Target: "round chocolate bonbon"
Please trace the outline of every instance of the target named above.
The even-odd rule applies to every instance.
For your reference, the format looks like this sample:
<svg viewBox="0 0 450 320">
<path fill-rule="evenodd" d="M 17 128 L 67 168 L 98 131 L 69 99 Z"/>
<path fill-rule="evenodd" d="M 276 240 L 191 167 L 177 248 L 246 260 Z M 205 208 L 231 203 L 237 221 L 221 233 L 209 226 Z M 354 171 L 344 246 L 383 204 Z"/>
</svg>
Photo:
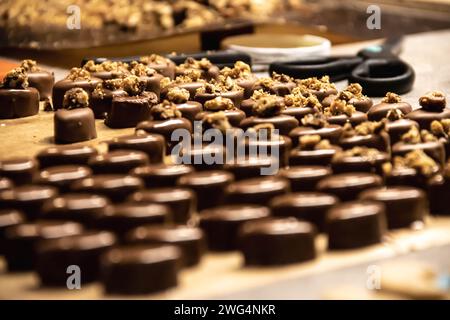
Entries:
<svg viewBox="0 0 450 320">
<path fill-rule="evenodd" d="M 40 169 L 46 168 L 51 166 L 66 165 L 72 164 L 75 165 L 86 165 L 90 157 L 97 154 L 98 152 L 96 149 L 90 146 L 69 145 L 67 146 L 54 146 L 47 148 L 42 151 L 38 153 L 36 157 L 39 163 Z"/>
<path fill-rule="evenodd" d="M 146 153 L 141 151 L 133 150 L 114 150 L 104 154 L 100 154 L 96 155 L 89 159 L 88 164 L 91 168 L 95 174 L 127 174 L 131 170 L 139 166 L 145 165 L 149 163 L 149 159 Z"/>
<path fill-rule="evenodd" d="M 194 168 L 188 165 L 179 164 L 181 165 L 176 165 L 160 163 L 161 164 L 152 164 L 144 166 L 137 167 L 130 171 L 131 175 L 141 178 L 144 182 L 147 188 L 170 187 L 175 186 L 178 179 L 183 176 L 192 172 Z"/>
<path fill-rule="evenodd" d="M 282 168 L 279 172 L 279 176 L 289 180 L 290 184 L 290 188 L 292 192 L 307 191 L 314 191 L 316 188 L 318 182 L 322 179 L 332 174 L 331 169 L 325 166 L 313 165 L 308 166 L 292 166 L 288 168 Z"/>
<path fill-rule="evenodd" d="M 111 140 L 107 142 L 108 146 L 110 152 L 116 150 L 135 150 L 144 152 L 147 154 L 150 163 L 162 163 L 165 153 L 165 140 L 163 136 L 158 134 L 147 134 L 140 132 L 135 133 L 137 134 L 116 137 Z"/>
<path fill-rule="evenodd" d="M 8 228 L 14 226 L 18 225 L 25 222 L 25 218 L 23 214 L 19 211 L 15 209 L 2 209 L 4 210 L 0 210 L 0 255 L 3 255 L 4 251 L 5 239 L 5 233 Z"/>
<path fill-rule="evenodd" d="M 68 191 L 70 184 L 81 179 L 92 176 L 92 171 L 89 167 L 77 165 L 62 165 L 56 166 L 48 167 L 41 171 L 40 171 L 35 183 L 47 185 L 51 185 L 56 187 L 62 192 Z"/>
<path fill-rule="evenodd" d="M 35 175 L 38 169 L 38 163 L 34 159 L 24 158 L 13 158 L 6 160 L 0 161 L 0 176 L 8 178 L 13 181 L 15 185 L 20 185 L 32 183 Z"/>
</svg>

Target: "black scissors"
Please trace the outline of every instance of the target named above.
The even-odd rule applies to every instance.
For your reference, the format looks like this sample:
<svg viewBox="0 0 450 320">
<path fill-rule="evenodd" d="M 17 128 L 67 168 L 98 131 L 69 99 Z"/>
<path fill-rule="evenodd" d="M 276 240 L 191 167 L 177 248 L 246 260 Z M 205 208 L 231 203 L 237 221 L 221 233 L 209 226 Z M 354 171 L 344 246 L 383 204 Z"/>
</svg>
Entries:
<svg viewBox="0 0 450 320">
<path fill-rule="evenodd" d="M 370 96 L 383 96 L 389 91 L 400 94 L 408 92 L 412 89 L 415 77 L 414 70 L 409 64 L 398 58 L 401 48 L 401 37 L 389 38 L 382 44 L 368 47 L 358 52 L 356 56 L 346 56 L 314 57 L 285 62 L 275 63 L 270 64 L 269 68 L 269 72 L 283 73 L 295 78 L 321 77 L 327 74 L 332 82 L 346 79 L 350 82 L 356 82 L 362 85 L 364 89 L 364 93 Z"/>
</svg>

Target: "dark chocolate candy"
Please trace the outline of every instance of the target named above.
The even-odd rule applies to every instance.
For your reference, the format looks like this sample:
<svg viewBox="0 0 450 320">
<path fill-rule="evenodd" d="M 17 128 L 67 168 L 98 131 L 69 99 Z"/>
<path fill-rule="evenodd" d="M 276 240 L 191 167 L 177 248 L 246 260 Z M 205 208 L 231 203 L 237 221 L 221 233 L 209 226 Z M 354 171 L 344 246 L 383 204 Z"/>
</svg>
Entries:
<svg viewBox="0 0 450 320">
<path fill-rule="evenodd" d="M 267 85 L 263 85 L 262 83 L 257 82 L 254 86 L 254 90 L 262 90 L 267 93 L 283 97 L 291 93 L 292 91 L 296 86 L 297 85 L 293 82 L 285 82 L 273 81 Z"/>
<path fill-rule="evenodd" d="M 145 165 L 149 163 L 147 154 L 141 151 L 133 150 L 114 150 L 104 154 L 100 154 L 96 155 L 89 159 L 88 164 L 91 168 L 95 174 L 126 174 L 131 170 L 139 166 Z"/>
<path fill-rule="evenodd" d="M 295 117 L 298 121 L 302 121 L 301 120 L 304 116 L 308 114 L 312 114 L 316 112 L 313 108 L 307 107 L 302 107 L 304 106 L 300 107 L 285 107 L 287 108 L 282 111 L 282 114 L 291 116 Z"/>
<path fill-rule="evenodd" d="M 418 123 L 412 120 L 408 119 L 399 119 L 399 120 L 388 122 L 386 124 L 386 128 L 390 138 L 390 142 L 392 146 L 393 145 L 401 140 L 401 137 L 413 127 L 415 127 L 419 128 L 419 127 Z"/>
<path fill-rule="evenodd" d="M 140 131 L 135 134 L 116 137 L 111 140 L 107 142 L 109 150 L 111 151 L 119 149 L 126 150 L 136 150 L 144 152 L 147 154 L 150 163 L 162 163 L 165 153 L 165 140 L 163 136 L 158 134 L 148 134 L 144 132 Z"/>
<path fill-rule="evenodd" d="M 115 97 L 121 97 L 128 96 L 127 92 L 121 89 L 111 90 L 103 88 L 101 94 L 96 90 L 92 93 L 89 102 L 89 106 L 93 111 L 96 119 L 105 119 L 106 115 L 111 112 L 112 102 Z"/>
<path fill-rule="evenodd" d="M 83 228 L 80 224 L 73 222 L 61 221 L 42 221 L 34 223 L 26 223 L 13 226 L 7 229 L 5 233 L 5 239 L 4 254 L 7 261 L 9 271 L 29 271 L 35 267 L 36 247 L 40 241 L 61 238 L 80 234 L 83 232 Z M 54 261 L 47 261 L 48 263 L 47 268 L 53 265 Z M 63 269 L 67 279 L 66 269 Z"/>
<path fill-rule="evenodd" d="M 337 125 L 327 125 L 327 126 L 320 128 L 305 127 L 301 126 L 294 129 L 289 133 L 289 136 L 292 140 L 294 146 L 298 146 L 299 139 L 301 136 L 310 135 L 319 135 L 323 140 L 325 139 L 329 140 L 331 144 L 337 144 L 343 131 L 341 126 Z"/>
<path fill-rule="evenodd" d="M 70 110 L 62 109 L 56 111 L 54 115 L 54 135 L 55 143 L 62 144 L 79 142 L 93 139 L 97 137 L 94 114 L 91 108 L 78 108 Z"/>
<path fill-rule="evenodd" d="M 378 187 L 382 185 L 382 178 L 376 174 L 370 173 L 357 172 L 353 173 L 345 173 L 332 175 L 323 179 L 318 183 L 317 188 L 319 191 L 333 194 L 340 198 L 343 201 L 353 200 L 357 198 L 360 192 L 367 189 L 374 187 Z"/>
<path fill-rule="evenodd" d="M 315 165 L 310 165 L 308 166 L 292 166 L 288 168 L 282 168 L 279 173 L 279 176 L 289 180 L 290 184 L 290 188 L 292 192 L 307 191 L 312 191 L 316 190 L 316 186 L 318 182 L 322 179 L 331 175 L 332 173 L 331 169 L 325 166 Z"/>
<path fill-rule="evenodd" d="M 331 162 L 331 166 L 334 173 L 357 172 L 363 172 L 376 173 L 381 175 L 383 172 L 382 168 L 384 163 L 388 163 L 390 159 L 389 155 L 385 152 L 378 152 L 371 154 L 357 154 L 349 155 L 342 153 L 337 153 L 333 158 Z"/>
<path fill-rule="evenodd" d="M 166 98 L 169 90 L 170 89 L 174 87 L 185 89 L 189 92 L 191 98 L 192 100 L 196 93 L 196 89 L 203 87 L 204 83 L 205 82 L 199 81 L 192 81 L 194 82 L 178 83 L 174 83 L 170 84 L 166 87 L 161 89 L 161 101 Z M 200 105 L 202 105 L 201 102 Z"/>
<path fill-rule="evenodd" d="M 327 166 L 330 164 L 333 157 L 337 152 L 343 150 L 337 146 L 333 146 L 328 149 L 303 150 L 298 147 L 291 150 L 289 154 L 289 165 L 294 166 L 308 166 L 312 165 Z"/>
<path fill-rule="evenodd" d="M 383 204 L 378 202 L 366 200 L 367 201 L 353 201 L 340 204 L 332 208 L 328 211 L 326 223 L 326 228 L 328 235 L 328 249 L 350 249 L 362 247 L 380 243 L 386 230 L 385 209 Z"/>
<path fill-rule="evenodd" d="M 273 172 L 277 171 L 279 167 L 273 162 L 278 161 L 271 157 L 263 157 L 252 156 L 246 157 L 236 158 L 232 161 L 227 162 L 224 166 L 224 170 L 231 172 L 234 176 L 236 180 L 240 180 L 258 177 L 263 175 L 264 169 L 265 168 L 269 170 L 273 165 Z"/>
<path fill-rule="evenodd" d="M 193 172 L 179 178 L 178 185 L 187 188 L 191 189 L 195 192 L 197 200 L 197 210 L 201 210 L 223 204 L 224 198 L 224 190 L 230 183 L 234 181 L 234 176 L 228 172 L 220 170 L 211 170 L 207 171 Z"/>
<path fill-rule="evenodd" d="M 314 224 L 320 231 L 324 231 L 325 221 L 327 211 L 339 202 L 339 200 L 336 196 L 329 194 L 317 192 L 296 192 L 278 196 L 272 199 L 269 205 L 273 215 L 279 217 L 293 217 L 300 220 L 305 220 Z"/>
<path fill-rule="evenodd" d="M 167 205 L 139 202 L 124 202 L 110 207 L 111 210 L 106 210 L 103 215 L 98 215 L 95 223 L 96 229 L 103 230 L 107 230 L 115 233 L 121 239 L 129 231 L 140 226 L 153 224 L 162 225 L 168 220 L 171 215 L 171 210 Z"/>
<path fill-rule="evenodd" d="M 245 78 L 240 78 L 236 79 L 236 84 L 240 87 L 244 89 L 244 99 L 247 99 L 251 97 L 255 89 L 254 90 L 254 86 L 257 81 L 257 77 L 252 75 L 249 76 Z"/>
<path fill-rule="evenodd" d="M 279 167 L 284 167 L 288 165 L 289 161 L 289 153 L 292 147 L 292 141 L 289 137 L 281 135 L 273 135 L 270 137 L 266 137 L 262 136 L 254 139 L 246 139 L 244 144 L 246 156 L 250 157 L 254 156 L 262 158 L 267 157 L 271 159 L 271 161 L 275 163 L 278 162 Z"/>
<path fill-rule="evenodd" d="M 138 245 L 136 246 L 123 246 L 112 249 L 102 256 L 101 264 L 102 266 L 101 277 L 101 281 L 105 289 L 106 293 L 125 295 L 149 294 L 175 287 L 178 283 L 177 275 L 179 270 L 180 250 L 174 246 L 164 245 Z"/>
<path fill-rule="evenodd" d="M 180 157 L 176 156 L 175 159 L 175 163 L 179 163 L 188 164 L 192 165 L 197 171 L 212 170 L 218 170 L 222 169 L 225 161 L 225 154 L 226 150 L 222 145 L 214 144 L 209 144 L 207 145 L 192 145 L 188 148 L 181 149 L 181 153 Z"/>
<path fill-rule="evenodd" d="M 0 177 L 0 191 L 6 190 L 10 189 L 14 187 L 14 184 L 12 180 L 8 178 L 4 177 Z"/>
<path fill-rule="evenodd" d="M 236 108 L 240 108 L 241 102 L 243 101 L 244 97 L 244 91 L 242 90 L 230 90 L 232 91 L 228 91 L 219 93 L 212 93 L 200 92 L 196 91 L 195 95 L 193 96 L 195 101 L 199 102 L 200 103 L 204 106 L 206 102 L 220 96 L 220 97 L 227 98 L 233 101 L 234 104 Z"/>
<path fill-rule="evenodd" d="M 367 113 L 370 108 L 372 107 L 373 103 L 372 99 L 366 96 L 362 96 L 360 97 L 353 97 L 347 101 L 347 103 L 354 106 L 356 110 L 363 113 Z M 321 101 L 322 106 L 325 108 L 325 107 L 329 107 L 334 100 L 340 97 L 337 96 L 339 95 L 329 95 Z"/>
<path fill-rule="evenodd" d="M 232 109 L 222 111 L 225 116 L 228 120 L 231 125 L 231 126 L 235 127 L 239 127 L 239 126 L 241 122 L 245 117 L 245 113 L 241 110 L 236 108 Z M 198 113 L 195 118 L 195 120 L 200 121 L 206 116 L 215 113 L 212 111 L 205 111 Z"/>
<path fill-rule="evenodd" d="M 141 226 L 129 232 L 126 237 L 126 242 L 130 243 L 149 244 L 164 244 L 177 246 L 181 251 L 181 258 L 182 266 L 188 267 L 196 265 L 200 262 L 205 250 L 205 242 L 204 235 L 201 229 L 187 226 Z"/>
<path fill-rule="evenodd" d="M 172 210 L 172 215 L 169 221 L 180 224 L 185 224 L 190 218 L 196 206 L 196 199 L 194 191 L 184 188 L 175 188 L 171 187 L 169 188 L 160 188 L 142 191 L 137 192 L 130 196 L 129 200 L 133 201 L 142 202 L 156 203 L 168 205 Z"/>
<path fill-rule="evenodd" d="M 316 258 L 315 240 L 316 230 L 312 223 L 300 221 L 292 218 L 280 218 L 261 221 L 254 221 L 244 224 L 241 229 L 239 237 L 239 247 L 244 256 L 246 265 L 258 265 L 263 266 L 282 265 L 302 262 Z"/>
<path fill-rule="evenodd" d="M 39 112 L 39 93 L 37 89 L 30 87 L 24 89 L 18 89 L 0 88 L 0 119 L 5 119 L 20 118 L 35 115 Z"/>
<path fill-rule="evenodd" d="M 178 179 L 183 176 L 194 171 L 192 166 L 180 164 L 181 165 L 173 165 L 160 163 L 158 164 L 152 164 L 145 166 L 137 167 L 130 171 L 130 174 L 140 178 L 144 181 L 146 188 L 171 187 L 175 186 Z"/>
<path fill-rule="evenodd" d="M 431 123 L 435 120 L 450 119 L 450 108 L 444 108 L 442 111 L 438 112 L 427 111 L 421 108 L 415 110 L 411 112 L 406 115 L 406 118 L 416 121 L 419 125 L 421 129 L 426 129 L 427 131 L 430 127 Z"/>
<path fill-rule="evenodd" d="M 450 208 L 448 204 L 448 199 L 450 199 L 450 182 L 447 176 L 441 174 L 437 174 L 427 181 L 427 187 L 429 204 L 430 212 L 434 215 L 450 215 Z"/>
<path fill-rule="evenodd" d="M 52 96 L 52 92 L 55 79 L 53 73 L 43 70 L 38 70 L 34 71 L 27 71 L 29 86 L 35 88 L 39 91 L 40 101 L 49 100 Z"/>
<path fill-rule="evenodd" d="M 183 118 L 185 118 L 192 122 L 195 120 L 197 115 L 202 112 L 203 109 L 201 103 L 194 101 L 187 101 L 184 103 L 177 103 L 176 105 L 177 111 L 178 109 L 181 113 Z"/>
<path fill-rule="evenodd" d="M 71 185 L 71 191 L 82 193 L 95 193 L 103 195 L 107 197 L 114 202 L 120 202 L 133 193 L 143 188 L 144 184 L 141 179 L 130 175 L 114 174 L 103 174 L 101 175 L 97 175 L 77 181 Z"/>
<path fill-rule="evenodd" d="M 62 165 L 56 166 L 48 167 L 40 172 L 36 179 L 36 183 L 41 184 L 47 185 L 51 185 L 56 187 L 62 192 L 67 192 L 71 183 L 78 180 L 88 177 L 92 176 L 92 171 L 89 167 L 77 165 Z"/>
<path fill-rule="evenodd" d="M 155 70 L 160 74 L 171 79 L 174 79 L 175 75 L 175 70 L 176 66 L 174 62 L 171 60 L 161 56 L 154 54 L 148 56 L 144 56 L 140 58 L 139 62 L 144 64 L 148 66 L 150 68 Z"/>
<path fill-rule="evenodd" d="M 271 176 L 256 178 L 241 180 L 230 184 L 226 189 L 226 203 L 245 204 L 255 204 L 266 205 L 274 197 L 278 195 L 287 193 L 289 190 L 289 181 L 285 179 Z"/>
<path fill-rule="evenodd" d="M 364 113 L 359 111 L 355 111 L 351 116 L 348 116 L 344 114 L 330 116 L 328 117 L 327 118 L 328 123 L 342 126 L 349 122 L 354 126 L 355 126 L 359 124 L 368 120 L 367 115 Z"/>
<path fill-rule="evenodd" d="M 396 143 L 396 144 L 392 146 L 392 156 L 403 156 L 412 151 L 417 150 L 422 150 L 430 157 L 436 161 L 436 163 L 442 166 L 445 164 L 445 149 L 443 144 L 439 141 L 429 141 L 415 144 L 405 143 L 401 141 Z"/>
<path fill-rule="evenodd" d="M 410 104 L 405 102 L 390 103 L 382 102 L 380 103 L 375 105 L 371 107 L 367 114 L 370 121 L 380 121 L 385 118 L 391 110 L 400 110 L 403 115 L 405 115 L 409 113 L 413 110 Z"/>
<path fill-rule="evenodd" d="M 204 210 L 200 212 L 200 227 L 205 232 L 209 250 L 216 251 L 230 251 L 238 249 L 238 233 L 241 226 L 245 223 L 251 221 L 256 221 L 270 217 L 270 211 L 268 207 L 257 205 L 244 204 L 238 205 L 228 205 L 220 206 Z"/>
<path fill-rule="evenodd" d="M 390 141 L 388 133 L 384 131 L 377 134 L 357 135 L 346 137 L 343 136 L 339 139 L 338 144 L 340 146 L 345 150 L 350 149 L 357 146 L 364 146 L 370 148 L 374 148 L 385 152 L 390 153 Z"/>
<path fill-rule="evenodd" d="M 416 188 L 404 186 L 399 186 L 397 187 L 377 188 L 364 191 L 360 194 L 359 198 L 363 200 L 371 200 L 383 203 L 385 206 L 387 225 L 389 229 L 409 227 L 416 221 L 423 221 L 428 212 L 427 198 L 425 192 Z"/>
<path fill-rule="evenodd" d="M 41 242 L 36 249 L 36 271 L 40 279 L 42 285 L 49 286 L 66 287 L 71 273 L 67 271 L 69 266 L 78 266 L 80 273 L 80 284 L 84 284 L 99 280 L 101 267 L 100 262 L 101 255 L 116 244 L 116 239 L 112 233 L 105 231 L 89 231 L 81 234 Z M 75 271 L 69 269 L 72 273 Z"/>
<path fill-rule="evenodd" d="M 13 208 L 22 211 L 26 216 L 28 220 L 35 220 L 40 216 L 44 202 L 55 197 L 58 193 L 58 189 L 52 186 L 36 185 L 22 185 L 9 190 L 0 191 L 0 208 Z"/>
<path fill-rule="evenodd" d="M 124 96 L 114 97 L 112 101 L 111 110 L 107 115 L 105 122 L 106 125 L 111 128 L 123 128 L 134 127 L 139 123 L 150 119 L 151 117 L 150 110 L 153 105 L 157 103 L 158 100 L 155 94 L 150 92 L 144 92 L 143 94 L 136 96 Z"/>
<path fill-rule="evenodd" d="M 0 210 L 0 255 L 4 255 L 5 237 L 5 233 L 8 228 L 11 227 L 18 225 L 25 222 L 25 216 L 19 211 L 15 209 L 2 209 L 4 210 Z"/>
<path fill-rule="evenodd" d="M 407 167 L 394 167 L 387 173 L 385 173 L 385 179 L 386 185 L 391 186 L 411 186 L 422 189 L 427 189 L 427 181 L 429 177 L 423 175 L 419 173 L 416 169 Z"/>
<path fill-rule="evenodd" d="M 77 80 L 65 79 L 58 81 L 53 85 L 52 100 L 54 109 L 57 110 L 63 107 L 63 102 L 65 93 L 69 90 L 73 88 L 82 88 L 88 93 L 90 98 L 92 93 L 98 84 L 102 83 L 101 79 L 93 77 L 89 79 L 81 79 Z"/>
<path fill-rule="evenodd" d="M 67 146 L 53 146 L 46 149 L 38 153 L 36 157 L 39 162 L 40 169 L 46 168 L 51 166 L 66 165 L 72 164 L 75 165 L 86 165 L 90 157 L 98 153 L 96 149 L 90 146 L 71 145 Z"/>
<path fill-rule="evenodd" d="M 253 127 L 257 125 L 269 123 L 274 125 L 275 129 L 279 129 L 279 134 L 287 136 L 291 131 L 299 125 L 298 120 L 294 117 L 289 115 L 281 114 L 271 117 L 263 117 L 251 116 L 241 121 L 239 125 L 241 128 L 245 130 L 249 128 Z"/>
<path fill-rule="evenodd" d="M 42 208 L 42 218 L 48 220 L 68 220 L 78 222 L 91 229 L 97 225 L 95 223 L 99 217 L 105 215 L 110 208 L 110 201 L 106 197 L 99 195 L 87 193 L 86 194 L 80 193 L 67 193 L 69 194 L 60 195 L 45 202 Z"/>
<path fill-rule="evenodd" d="M 2 177 L 9 178 L 16 185 L 20 185 L 32 183 L 34 176 L 38 170 L 38 163 L 34 159 L 26 158 L 12 158 L 12 159 L 0 161 L 0 176 Z"/>
</svg>

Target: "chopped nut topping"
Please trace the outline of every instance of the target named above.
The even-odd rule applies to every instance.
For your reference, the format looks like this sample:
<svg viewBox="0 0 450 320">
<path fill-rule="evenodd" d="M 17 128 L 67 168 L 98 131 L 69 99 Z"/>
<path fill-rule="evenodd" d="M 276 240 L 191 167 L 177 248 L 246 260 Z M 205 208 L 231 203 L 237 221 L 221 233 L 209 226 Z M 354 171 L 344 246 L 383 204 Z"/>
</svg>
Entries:
<svg viewBox="0 0 450 320">
<path fill-rule="evenodd" d="M 294 79 L 291 77 L 287 75 L 283 74 L 279 74 L 275 72 L 273 72 L 272 75 L 272 79 L 277 82 L 283 83 L 287 83 L 294 82 Z"/>
<path fill-rule="evenodd" d="M 363 88 L 362 87 L 359 83 L 350 83 L 345 90 L 346 91 L 350 92 L 352 94 L 356 97 L 361 97 L 363 96 L 362 93 Z"/>
<path fill-rule="evenodd" d="M 178 104 L 185 103 L 189 100 L 190 96 L 190 95 L 189 91 L 183 88 L 175 87 L 169 89 L 167 95 L 167 99 L 172 102 Z"/>
<path fill-rule="evenodd" d="M 263 89 L 259 89 L 254 91 L 251 97 L 252 100 L 257 100 L 263 97 L 267 97 L 272 96 L 274 96 L 267 92 L 262 90 Z"/>
<path fill-rule="evenodd" d="M 16 89 L 24 89 L 28 88 L 29 85 L 28 80 L 28 76 L 26 73 L 25 69 L 24 69 L 20 67 L 13 69 L 6 74 L 3 79 L 1 88 Z"/>
<path fill-rule="evenodd" d="M 253 113 L 260 117 L 270 117 L 275 116 L 279 114 L 283 111 L 284 107 L 282 100 L 275 96 L 269 96 L 265 97 L 262 97 L 255 101 L 255 103 L 253 106 Z"/>
<path fill-rule="evenodd" d="M 99 64 L 96 64 L 93 60 L 89 60 L 82 68 L 92 73 L 95 72 L 113 72 L 124 73 L 128 73 L 128 64 L 122 62 L 116 61 L 112 61 L 108 60 L 103 62 Z"/>
<path fill-rule="evenodd" d="M 271 123 L 262 123 L 257 125 L 256 125 L 248 129 L 250 132 L 254 132 L 255 133 L 259 136 L 264 135 L 269 139 L 273 139 L 271 138 L 277 136 L 275 133 L 275 126 Z"/>
<path fill-rule="evenodd" d="M 228 67 L 223 68 L 220 72 L 221 75 L 225 77 L 229 77 L 235 79 L 246 78 L 251 75 L 251 67 L 247 64 L 241 61 L 237 61 L 234 65 L 233 69 Z"/>
<path fill-rule="evenodd" d="M 81 88 L 73 88 L 69 90 L 64 94 L 63 104 L 63 108 L 66 109 L 72 109 L 88 107 L 89 105 L 89 96 L 87 92 Z"/>
<path fill-rule="evenodd" d="M 314 109 L 318 111 L 322 111 L 322 106 L 316 96 L 312 95 L 310 95 L 307 97 L 297 93 L 297 94 L 292 93 L 287 95 L 284 98 L 284 102 L 287 108 L 288 107 L 306 107 Z"/>
<path fill-rule="evenodd" d="M 305 150 L 314 150 L 331 149 L 332 145 L 330 144 L 329 140 L 325 139 L 322 140 L 321 136 L 319 135 L 307 135 L 299 137 L 299 145 L 300 149 Z"/>
<path fill-rule="evenodd" d="M 166 65 L 170 63 L 171 61 L 168 59 L 160 55 L 154 54 L 150 54 L 152 55 L 144 56 L 140 57 L 139 62 L 143 63 L 144 64 L 162 64 Z"/>
<path fill-rule="evenodd" d="M 205 109 L 211 111 L 219 111 L 230 110 L 235 108 L 235 106 L 232 100 L 228 98 L 224 98 L 220 96 L 213 99 L 206 101 L 204 105 Z"/>
<path fill-rule="evenodd" d="M 386 115 L 386 119 L 390 120 L 388 121 L 393 121 L 398 120 L 404 118 L 404 114 L 403 113 L 400 109 L 396 108 L 393 108 L 388 111 Z"/>
<path fill-rule="evenodd" d="M 374 122 L 368 121 L 366 121 L 356 126 L 354 130 L 357 135 L 362 135 L 377 134 L 379 133 L 386 128 L 386 122 L 384 121 L 378 121 L 380 122 L 372 121 Z"/>
<path fill-rule="evenodd" d="M 187 57 L 189 58 L 186 58 L 185 62 L 176 67 L 177 71 L 182 72 L 183 72 L 188 69 L 195 69 L 202 70 L 206 71 L 212 67 L 213 65 L 208 59 L 204 58 L 200 59 L 202 60 L 197 60 L 191 57 Z"/>
<path fill-rule="evenodd" d="M 158 120 L 166 120 L 176 118 L 181 118 L 182 116 L 181 112 L 178 110 L 175 104 L 166 100 L 163 101 L 163 102 L 157 105 L 153 106 L 150 112 L 153 117 L 153 119 Z"/>
<path fill-rule="evenodd" d="M 203 117 L 203 122 L 208 126 L 206 127 L 217 129 L 223 133 L 227 132 L 225 131 L 232 128 L 232 127 L 227 117 L 224 112 L 221 111 L 208 114 Z"/>
<path fill-rule="evenodd" d="M 432 106 L 438 107 L 442 109 L 445 108 L 446 104 L 446 99 L 445 94 L 439 91 L 432 91 L 419 98 L 419 104 L 424 108 Z"/>
<path fill-rule="evenodd" d="M 233 79 L 229 77 L 219 76 L 217 80 L 213 80 L 209 83 L 206 83 L 201 87 L 196 90 L 196 93 L 219 94 L 224 92 L 237 91 L 242 91 L 243 89 L 237 85 Z"/>
<path fill-rule="evenodd" d="M 324 109 L 324 115 L 328 116 L 332 116 L 341 115 L 343 114 L 349 117 L 353 116 L 352 115 L 356 110 L 354 106 L 350 104 L 349 104 L 344 100 L 337 99 L 332 102 L 330 106 Z"/>
<path fill-rule="evenodd" d="M 303 126 L 312 127 L 317 129 L 322 128 L 328 125 L 328 123 L 325 117 L 320 113 L 316 113 L 314 114 L 308 114 L 304 116 L 301 120 L 301 122 Z"/>
<path fill-rule="evenodd" d="M 27 59 L 22 61 L 20 67 L 24 69 L 27 72 L 35 72 L 40 70 L 41 69 L 37 66 L 37 62 L 35 60 Z"/>
<path fill-rule="evenodd" d="M 140 76 L 154 77 L 157 73 L 157 71 L 155 69 L 151 68 L 147 65 L 133 61 L 130 65 L 130 73 L 133 75 L 142 77 Z"/>
<path fill-rule="evenodd" d="M 66 79 L 74 81 L 86 80 L 90 80 L 91 79 L 91 75 L 90 72 L 84 69 L 80 68 L 72 68 L 69 73 L 66 77 Z"/>
<path fill-rule="evenodd" d="M 403 142 L 407 144 L 416 144 L 425 142 L 438 141 L 437 137 L 433 135 L 433 134 L 426 130 L 423 130 L 419 131 L 418 127 L 412 126 L 409 131 L 402 135 L 401 140 Z"/>
<path fill-rule="evenodd" d="M 130 96 L 136 96 L 142 94 L 145 90 L 147 84 L 146 81 L 136 76 L 126 76 L 128 77 L 122 79 L 121 88 L 122 89 L 127 92 Z"/>
<path fill-rule="evenodd" d="M 349 157 L 360 157 L 367 161 L 373 162 L 377 160 L 381 153 L 378 149 L 366 147 L 367 146 L 356 146 L 350 149 L 341 151 L 336 153 L 334 157 L 336 159 L 341 159 Z"/>
<path fill-rule="evenodd" d="M 404 157 L 398 156 L 395 157 L 393 163 L 393 167 L 406 168 L 412 168 L 416 170 L 420 174 L 427 177 L 431 176 L 439 171 L 439 167 L 435 160 L 430 157 L 422 150 L 415 150 L 406 154 Z"/>
<path fill-rule="evenodd" d="M 443 137 L 448 138 L 450 135 L 450 119 L 444 119 L 439 121 L 435 120 L 431 123 L 430 129 L 433 135 L 437 136 L 438 137 Z"/>
<path fill-rule="evenodd" d="M 401 102 L 401 98 L 400 96 L 396 94 L 391 92 L 387 92 L 385 97 L 380 101 L 382 102 L 391 104 L 396 103 L 397 103 Z"/>
<path fill-rule="evenodd" d="M 298 80 L 299 84 L 306 87 L 307 89 L 319 91 L 323 91 L 331 89 L 336 89 L 335 84 L 331 83 L 330 82 L 329 76 L 324 76 L 319 79 L 316 77 Z"/>
</svg>

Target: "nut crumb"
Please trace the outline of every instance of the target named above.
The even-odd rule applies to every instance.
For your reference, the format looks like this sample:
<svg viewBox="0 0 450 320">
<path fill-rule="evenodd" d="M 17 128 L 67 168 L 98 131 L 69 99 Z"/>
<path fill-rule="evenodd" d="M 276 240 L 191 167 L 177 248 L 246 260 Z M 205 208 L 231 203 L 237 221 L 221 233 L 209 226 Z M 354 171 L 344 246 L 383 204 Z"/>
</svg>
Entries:
<svg viewBox="0 0 450 320">
<path fill-rule="evenodd" d="M 69 73 L 66 77 L 66 79 L 74 81 L 90 80 L 91 79 L 91 75 L 90 72 L 82 68 L 77 68 L 75 67 L 71 69 Z"/>
<path fill-rule="evenodd" d="M 349 117 L 351 117 L 354 112 L 356 111 L 355 107 L 353 105 L 349 104 L 344 100 L 337 99 L 332 102 L 330 106 L 324 109 L 324 115 L 327 116 L 332 116 L 341 115 L 343 114 Z"/>
<path fill-rule="evenodd" d="M 205 109 L 209 111 L 221 111 L 230 110 L 235 108 L 235 106 L 232 100 L 228 98 L 225 98 L 220 96 L 213 99 L 206 101 L 204 105 Z"/>
<path fill-rule="evenodd" d="M 168 89 L 167 98 L 168 100 L 176 104 L 180 104 L 185 103 L 189 100 L 190 96 L 190 95 L 189 91 L 183 88 L 175 87 Z"/>
<path fill-rule="evenodd" d="M 150 111 L 152 116 L 154 120 L 166 120 L 176 118 L 181 118 L 182 116 L 181 112 L 177 109 L 176 105 L 169 101 L 165 100 L 162 102 L 152 107 Z"/>
<path fill-rule="evenodd" d="M 232 128 L 232 127 L 229 121 L 224 112 L 221 111 L 208 114 L 203 117 L 203 121 L 209 129 L 210 128 L 217 129 L 223 133 L 227 132 L 225 131 Z"/>
<path fill-rule="evenodd" d="M 387 92 L 385 96 L 381 101 L 381 102 L 385 103 L 394 104 L 392 103 L 397 103 L 401 102 L 401 98 L 398 94 L 390 92 Z"/>
<path fill-rule="evenodd" d="M 386 119 L 390 121 L 395 121 L 404 118 L 404 114 L 401 110 L 397 108 L 393 108 L 388 111 L 386 115 Z"/>
<path fill-rule="evenodd" d="M 22 61 L 20 67 L 24 69 L 27 72 L 34 72 L 42 70 L 37 66 L 37 62 L 34 60 L 28 59 L 26 59 Z"/>
<path fill-rule="evenodd" d="M 28 80 L 28 76 L 26 73 L 25 69 L 19 67 L 11 70 L 4 76 L 1 87 L 3 88 L 12 89 L 24 89 L 28 88 L 29 84 Z"/>
<path fill-rule="evenodd" d="M 445 108 L 446 104 L 446 99 L 445 94 L 439 91 L 432 91 L 419 98 L 419 103 L 422 107 L 426 108 L 429 107 L 433 107 L 441 109 Z"/>
<path fill-rule="evenodd" d="M 282 112 L 284 108 L 284 104 L 282 102 L 278 97 L 274 96 L 265 96 L 267 97 L 262 97 L 256 100 L 255 104 L 253 106 L 253 113 L 258 116 L 261 117 L 272 117 L 278 115 Z"/>
<path fill-rule="evenodd" d="M 326 119 L 323 115 L 322 113 L 317 113 L 313 114 L 308 114 L 304 116 L 301 120 L 301 124 L 304 126 L 311 127 L 317 129 L 325 127 L 329 124 L 328 123 Z"/>
<path fill-rule="evenodd" d="M 81 88 L 73 88 L 69 90 L 64 94 L 63 104 L 63 108 L 69 110 L 79 108 L 84 108 L 89 106 L 89 96 L 87 92 Z"/>
<path fill-rule="evenodd" d="M 412 168 L 416 170 L 420 174 L 426 177 L 430 177 L 431 176 L 439 171 L 439 167 L 435 160 L 430 157 L 422 150 L 415 150 L 408 153 L 404 156 L 396 156 L 393 161 L 393 166 L 394 168 L 398 167 L 402 168 Z"/>
</svg>

